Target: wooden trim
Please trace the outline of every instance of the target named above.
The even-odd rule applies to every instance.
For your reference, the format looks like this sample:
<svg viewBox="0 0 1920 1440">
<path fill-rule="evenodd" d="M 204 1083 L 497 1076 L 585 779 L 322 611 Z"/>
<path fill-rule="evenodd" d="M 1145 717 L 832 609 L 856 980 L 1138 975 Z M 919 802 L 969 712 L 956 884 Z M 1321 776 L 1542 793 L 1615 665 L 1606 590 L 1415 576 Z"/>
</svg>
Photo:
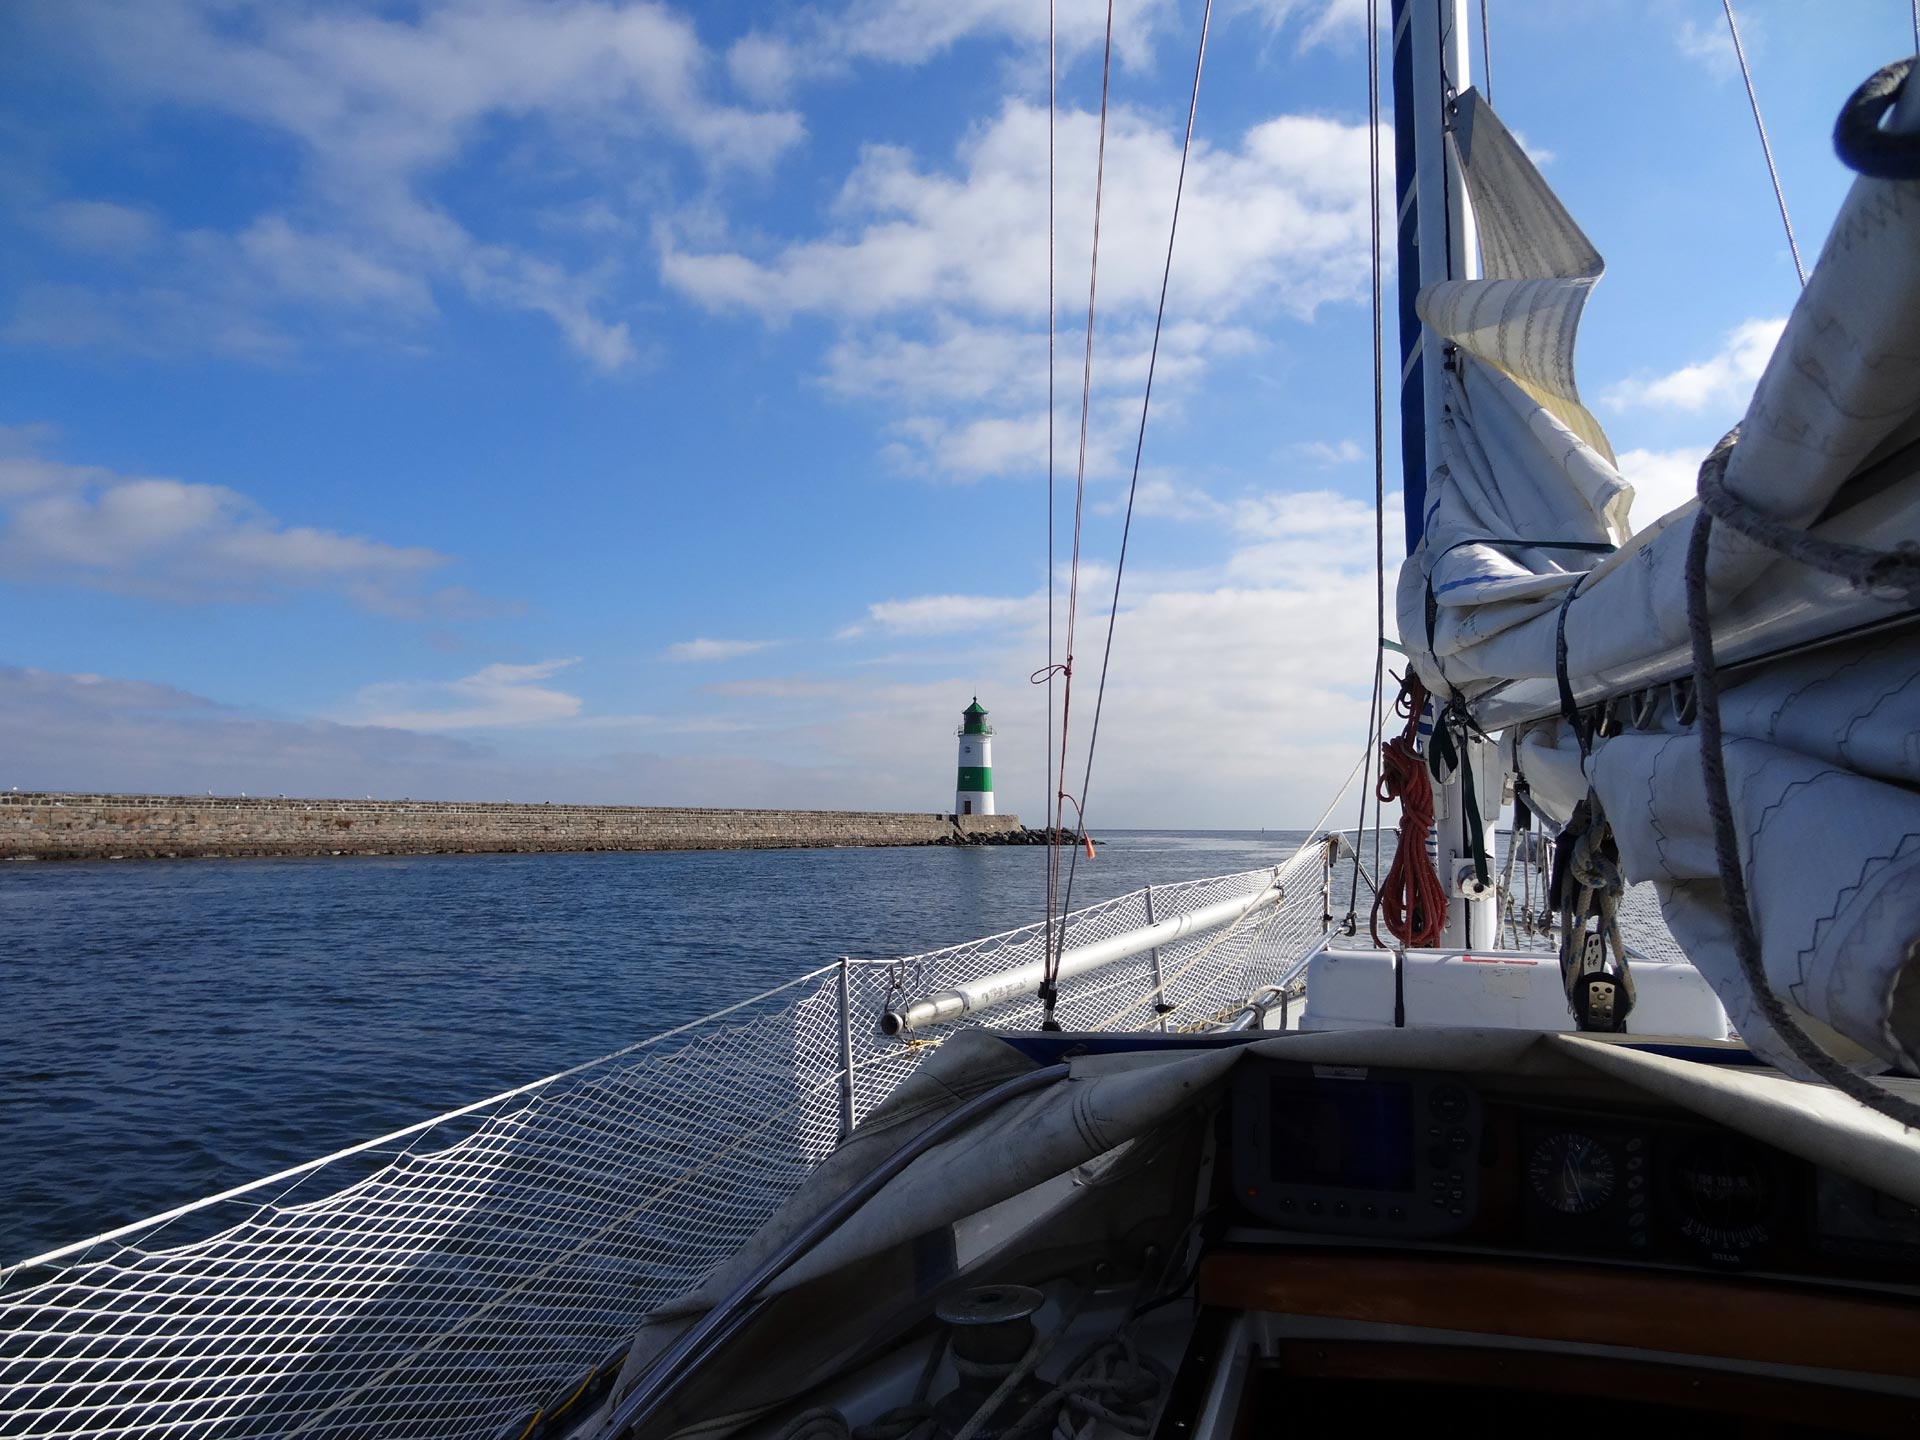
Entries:
<svg viewBox="0 0 1920 1440">
<path fill-rule="evenodd" d="M 1285 1342 L 1267 1363 L 1266 1372 L 1277 1382 L 1282 1404 L 1295 1403 L 1299 1392 L 1289 1388 L 1301 1381 L 1380 1382 L 1541 1394 L 1689 1410 L 1807 1428 L 1816 1432 L 1879 1435 L 1909 1440 L 1920 1430 L 1920 1399 L 1753 1374 L 1602 1356 L 1386 1342 L 1313 1339 Z"/>
<path fill-rule="evenodd" d="M 1476 1258 L 1395 1254 L 1217 1251 L 1204 1258 L 1197 1284 L 1201 1304 L 1238 1309 L 1572 1343 L 1630 1347 L 1660 1352 L 1906 1377 L 1920 1376 L 1920 1303 L 1878 1296 L 1817 1291 L 1773 1283 L 1566 1264 L 1542 1265 Z"/>
</svg>

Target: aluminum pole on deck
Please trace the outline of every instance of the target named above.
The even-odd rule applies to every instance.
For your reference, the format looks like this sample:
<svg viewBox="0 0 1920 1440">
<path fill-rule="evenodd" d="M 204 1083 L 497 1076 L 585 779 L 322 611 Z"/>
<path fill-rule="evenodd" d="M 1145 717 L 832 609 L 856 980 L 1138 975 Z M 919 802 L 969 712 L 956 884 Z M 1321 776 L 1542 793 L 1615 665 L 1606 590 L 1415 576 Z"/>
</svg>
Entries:
<svg viewBox="0 0 1920 1440">
<path fill-rule="evenodd" d="M 1229 926 L 1256 910 L 1279 902 L 1285 895 L 1276 875 L 1274 880 L 1256 893 L 1215 902 L 1178 916 L 1064 952 L 1059 958 L 1058 979 L 1062 982 L 1196 934 Z M 1007 971 L 987 976 L 901 1004 L 881 1016 L 882 1033 L 894 1035 L 953 1020 L 964 1015 L 1036 994 L 1044 976 L 1044 961 L 1035 961 Z"/>
</svg>

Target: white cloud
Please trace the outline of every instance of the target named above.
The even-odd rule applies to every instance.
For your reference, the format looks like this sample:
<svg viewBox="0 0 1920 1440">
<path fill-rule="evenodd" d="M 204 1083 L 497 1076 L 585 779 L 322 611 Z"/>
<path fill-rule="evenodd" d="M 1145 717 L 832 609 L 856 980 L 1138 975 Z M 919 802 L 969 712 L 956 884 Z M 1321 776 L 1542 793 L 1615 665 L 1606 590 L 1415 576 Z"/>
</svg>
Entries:
<svg viewBox="0 0 1920 1440">
<path fill-rule="evenodd" d="M 774 319 L 805 311 L 858 319 L 944 304 L 1001 318 L 1031 316 L 1045 309 L 1045 232 L 1033 219 L 1046 213 L 1046 110 L 1017 100 L 960 145 L 955 172 L 922 169 L 910 153 L 896 146 L 870 146 L 844 184 L 836 208 L 844 228 L 831 237 L 791 242 L 760 258 L 740 251 L 684 249 L 669 236 L 662 269 L 667 281 L 713 309 L 744 309 Z M 1311 116 L 1282 116 L 1250 128 L 1232 151 L 1195 143 L 1183 206 L 1183 229 L 1207 239 L 1181 252 L 1175 278 L 1175 318 L 1217 317 L 1268 300 L 1304 316 L 1326 301 L 1360 295 L 1367 280 L 1366 128 Z M 1109 121 L 1100 278 L 1101 303 L 1123 312 L 1149 310 L 1159 295 L 1169 203 L 1180 160 L 1179 133 L 1123 107 Z M 1091 217 L 1098 119 L 1093 113 L 1069 110 L 1059 118 L 1061 234 L 1080 234 Z M 1062 306 L 1071 311 L 1075 289 L 1069 279 L 1061 284 Z"/>
<path fill-rule="evenodd" d="M 1135 570 L 1123 590 L 1088 814 L 1093 831 L 1126 824 L 1297 825 L 1312 821 L 1361 751 L 1374 652 L 1373 517 L 1371 506 L 1325 490 L 1267 493 L 1220 505 L 1235 538 L 1225 561 L 1203 573 L 1173 577 Z M 879 775 L 923 776 L 945 755 L 956 710 L 975 692 L 993 713 L 999 741 L 995 761 L 1003 807 L 1039 814 L 1044 700 L 1028 677 L 1045 651 L 1045 596 L 929 595 L 872 606 L 864 630 L 888 629 L 920 639 L 944 678 L 908 685 L 878 678 L 832 682 L 843 701 L 812 741 L 827 752 L 861 756 Z M 1105 589 L 1084 579 L 1070 775 L 1080 775 L 1106 627 Z M 796 694 L 820 676 L 796 676 L 782 683 L 781 696 Z"/>
<path fill-rule="evenodd" d="M 311 526 L 286 524 L 246 496 L 226 487 L 164 478 L 124 475 L 104 468 L 68 464 L 43 458 L 32 448 L 17 447 L 10 456 L 0 451 L 0 566 L 15 580 L 55 581 L 177 600 L 247 599 L 293 590 L 333 591 L 377 612 L 422 616 L 474 609 L 475 597 L 456 589 L 429 590 L 428 582 L 450 557 L 424 546 L 402 546 Z"/>
<path fill-rule="evenodd" d="M 1046 332 L 972 322 L 949 314 L 936 319 L 931 337 L 924 338 L 886 329 L 856 329 L 842 335 L 826 353 L 824 383 L 841 394 L 860 397 L 909 397 L 921 401 L 1029 403 L 1036 394 L 1045 394 Z"/>
<path fill-rule="evenodd" d="M 1520 130 L 1515 129 L 1510 132 L 1516 142 L 1530 161 L 1537 167 L 1544 167 L 1552 163 L 1556 158 L 1556 153 L 1550 149 L 1530 143 L 1527 137 Z"/>
<path fill-rule="evenodd" d="M 793 87 L 811 68 L 802 51 L 785 40 L 754 31 L 735 40 L 726 53 L 726 65 L 736 87 L 762 104 L 779 104 L 793 92 Z"/>
<path fill-rule="evenodd" d="M 48 205 L 33 218 L 38 229 L 63 246 L 82 253 L 129 259 L 149 249 L 163 228 L 157 218 L 149 211 L 113 202 L 94 200 L 69 200 Z"/>
<path fill-rule="evenodd" d="M 889 427 L 890 440 L 883 452 L 895 468 L 904 472 L 958 479 L 973 479 L 998 476 L 1044 474 L 1047 443 L 1046 412 L 1042 410 L 1014 416 L 990 416 L 957 422 L 934 416 L 912 416 Z"/>
<path fill-rule="evenodd" d="M 868 606 L 868 621 L 876 628 L 895 634 L 926 635 L 973 630 L 1031 620 L 1037 614 L 1044 615 L 1044 598 L 949 594 L 879 602 Z"/>
<path fill-rule="evenodd" d="M 1681 54 L 1699 63 L 1717 76 L 1730 76 L 1738 71 L 1737 55 L 1729 30 L 1718 20 L 1682 19 L 1674 31 L 1675 43 Z M 1759 32 L 1750 16 L 1744 40 L 1748 48 L 1752 48 Z"/>
<path fill-rule="evenodd" d="M 272 293 L 299 302 L 361 306 L 397 307 L 408 312 L 429 312 L 434 308 L 428 284 L 419 275 L 406 273 L 375 258 L 338 237 L 303 232 L 282 215 L 264 215 L 251 223 L 232 240 L 240 258 Z M 198 237 L 201 244 L 224 250 L 224 238 Z"/>
<path fill-rule="evenodd" d="M 702 637 L 669 645 L 663 655 L 664 659 L 679 662 L 709 662 L 729 660 L 768 649 L 777 642 L 767 640 L 723 640 Z"/>
<path fill-rule="evenodd" d="M 491 664 L 470 675 L 448 682 L 385 682 L 364 687 L 357 696 L 357 707 L 366 725 L 413 731 L 506 728 L 556 723 L 576 717 L 582 708 L 581 697 L 540 684 L 579 661 L 577 656 L 530 664 Z"/>
<path fill-rule="evenodd" d="M 1634 449 L 1618 455 L 1617 465 L 1622 475 L 1634 488 L 1630 519 L 1635 530 L 1642 529 L 1696 496 L 1699 468 L 1712 446 L 1708 444 L 1700 447 L 1665 450 Z"/>
<path fill-rule="evenodd" d="M 994 40 L 1008 42 L 1026 57 L 1033 84 L 1044 84 L 1044 59 L 1048 36 L 1048 7 L 1021 0 L 845 0 L 842 4 L 789 6 L 768 29 L 752 31 L 732 46 L 726 59 L 734 82 L 749 96 L 769 102 L 784 98 L 799 82 L 842 75 L 859 62 L 919 66 L 969 41 Z M 1117 0 L 1112 8 L 1114 53 L 1122 66 L 1139 69 L 1152 63 L 1156 39 L 1178 20 L 1174 0 Z M 1058 51 L 1063 70 L 1089 54 L 1097 58 L 1105 39 L 1108 11 L 1105 0 L 1061 0 L 1055 7 Z"/>
<path fill-rule="evenodd" d="M 758 744 L 672 754 L 619 748 L 582 759 L 559 759 L 540 748 L 546 733 L 535 727 L 491 733 L 484 738 L 274 716 L 143 681 L 0 666 L 0 730 L 9 741 L 0 762 L 0 787 L 165 794 L 240 793 L 304 796 L 617 803 L 803 806 L 840 803 L 883 809 L 889 802 L 862 766 L 797 768 L 765 759 Z M 699 721 L 637 724 L 648 717 L 611 717 L 636 722 L 593 731 L 589 721 L 569 722 L 596 735 L 622 739 L 635 728 L 707 734 L 715 746 L 725 746 L 728 730 Z"/>
<path fill-rule="evenodd" d="M 1039 819 L 1045 690 L 1028 682 L 1045 648 L 1045 595 L 954 594 L 899 597 L 870 606 L 863 628 L 882 643 L 788 675 L 694 685 L 685 711 L 595 717 L 562 678 L 574 661 L 490 665 L 454 680 L 375 684 L 360 691 L 347 723 L 281 720 L 140 682 L 0 669 L 0 731 L 9 737 L 2 784 L 236 792 L 896 809 L 941 809 L 951 800 L 952 735 L 961 709 L 976 693 L 993 714 L 1001 805 Z M 1361 752 L 1374 648 L 1371 509 L 1326 491 L 1249 495 L 1228 505 L 1232 549 L 1216 567 L 1183 577 L 1136 569 L 1123 593 L 1088 812 L 1094 834 L 1125 825 L 1298 826 L 1313 820 Z M 1078 785 L 1105 635 L 1104 592 L 1083 603 L 1070 773 Z M 775 726 L 786 737 L 790 764 L 767 760 L 764 736 Z M 636 735 L 660 748 L 637 753 Z"/>
<path fill-rule="evenodd" d="M 264 214 L 232 234 L 208 230 L 170 231 L 148 214 L 101 202 L 71 202 L 58 212 L 87 217 L 77 227 L 70 219 L 56 232 L 65 244 L 124 262 L 124 274 L 79 283 L 31 284 L 20 290 L 3 334 L 14 343 L 66 349 L 107 347 L 155 357 L 203 349 L 264 362 L 288 359 L 298 351 L 297 317 L 317 314 L 398 337 L 438 313 L 427 275 L 365 239 L 303 229 L 283 214 Z"/>
<path fill-rule="evenodd" d="M 207 351 L 275 364 L 293 356 L 297 342 L 271 319 L 231 293 L 232 274 L 206 273 L 183 277 L 183 284 L 138 282 L 92 286 L 35 282 L 20 289 L 2 333 L 11 344 L 59 349 L 110 349 L 145 356 L 170 356 L 183 351 Z"/>
<path fill-rule="evenodd" d="M 1220 502 L 1200 487 L 1166 475 L 1142 475 L 1134 499 L 1133 509 L 1136 518 L 1159 518 L 1180 521 L 1218 521 L 1232 514 L 1231 507 Z M 1122 494 L 1095 507 L 1099 513 L 1122 514 L 1126 507 L 1126 497 Z"/>
<path fill-rule="evenodd" d="M 1356 441 L 1344 439 L 1336 442 L 1317 441 L 1301 442 L 1292 447 L 1295 453 L 1303 459 L 1323 468 L 1354 464 L 1366 459 L 1368 454 Z"/>
<path fill-rule="evenodd" d="M 1359 35 L 1364 32 L 1366 0 L 1323 0 L 1317 7 L 1288 5 L 1288 9 L 1313 10 L 1300 41 L 1300 50 L 1306 51 L 1337 40 Z"/>
<path fill-rule="evenodd" d="M 899 470 L 955 479 L 1043 473 L 1046 465 L 1045 229 L 1047 190 L 1046 109 L 1015 97 L 960 142 L 950 165 L 930 165 L 898 146 L 869 146 L 847 176 L 818 235 L 747 245 L 710 226 L 662 232 L 662 274 L 667 283 L 715 311 L 745 311 L 776 326 L 799 314 L 823 315 L 839 329 L 824 356 L 822 383 L 842 397 L 883 401 L 896 416 L 888 428 L 885 456 Z M 1177 408 L 1180 392 L 1223 359 L 1254 353 L 1273 312 L 1309 318 L 1320 305 L 1365 294 L 1369 227 L 1365 129 L 1314 116 L 1280 116 L 1247 129 L 1228 147 L 1197 143 L 1188 168 L 1179 248 L 1156 367 L 1156 409 Z M 1180 131 L 1122 106 L 1111 115 L 1107 141 L 1089 475 L 1109 476 L 1131 452 L 1165 261 L 1168 208 L 1180 162 Z M 1084 314 L 1085 258 L 1061 246 L 1057 463 L 1077 465 L 1079 346 L 1074 336 Z M 1060 118 L 1060 235 L 1090 230 L 1099 118 L 1071 109 Z"/>
<path fill-rule="evenodd" d="M 291 141 L 299 161 L 291 214 L 261 213 L 231 233 L 180 231 L 123 283 L 89 286 L 80 319 L 62 326 L 56 295 L 32 296 L 9 327 L 16 342 L 220 349 L 269 356 L 295 347 L 277 312 L 287 306 L 397 307 L 410 320 L 431 313 L 430 292 L 443 286 L 487 303 L 549 316 L 569 344 L 598 369 L 620 368 L 641 352 L 608 291 L 625 249 L 604 240 L 597 264 L 570 269 L 510 241 L 478 235 L 433 186 L 478 143 L 508 135 L 538 155 L 541 205 L 562 204 L 556 189 L 591 197 L 631 195 L 663 138 L 717 170 L 766 167 L 805 133 L 797 113 L 723 103 L 709 93 L 713 63 L 689 18 L 648 0 L 428 0 L 415 7 L 284 7 L 252 0 L 65 0 L 33 11 L 58 48 L 80 55 L 127 99 L 225 112 L 269 135 Z M 46 221 L 73 246 L 127 257 L 153 244 L 133 210 L 103 198 L 56 206 Z M 243 285 L 230 272 L 236 261 L 248 269 Z"/>
<path fill-rule="evenodd" d="M 713 683 L 704 687 L 706 693 L 727 698 L 776 699 L 817 698 L 841 693 L 844 688 L 842 682 L 803 677 L 769 677 Z"/>
<path fill-rule="evenodd" d="M 1729 332 L 1720 350 L 1709 358 L 1663 375 L 1622 381 L 1605 392 L 1605 400 L 1614 406 L 1665 408 L 1694 414 L 1706 411 L 1743 412 L 1787 324 L 1784 318 L 1748 320 Z"/>
<path fill-rule="evenodd" d="M 1371 570 L 1374 554 L 1374 513 L 1372 505 L 1334 491 L 1284 491 L 1240 499 L 1233 507 L 1233 526 L 1241 542 L 1225 564 L 1226 574 L 1233 582 L 1313 590 L 1322 583 L 1331 589 L 1362 565 Z M 1398 502 L 1392 493 L 1387 498 L 1388 515 L 1395 514 Z"/>
</svg>

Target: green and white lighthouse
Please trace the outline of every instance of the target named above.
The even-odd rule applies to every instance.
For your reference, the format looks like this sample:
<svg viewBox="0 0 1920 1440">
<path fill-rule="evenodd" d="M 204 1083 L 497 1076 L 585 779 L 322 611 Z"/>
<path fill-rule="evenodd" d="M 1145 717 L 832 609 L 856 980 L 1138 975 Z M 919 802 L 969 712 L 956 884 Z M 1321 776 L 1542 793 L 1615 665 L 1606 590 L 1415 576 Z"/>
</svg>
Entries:
<svg viewBox="0 0 1920 1440">
<path fill-rule="evenodd" d="M 992 726 L 987 723 L 987 712 L 976 697 L 963 713 L 959 732 L 959 750 L 955 813 L 959 815 L 991 815 L 995 813 L 991 753 Z"/>
</svg>

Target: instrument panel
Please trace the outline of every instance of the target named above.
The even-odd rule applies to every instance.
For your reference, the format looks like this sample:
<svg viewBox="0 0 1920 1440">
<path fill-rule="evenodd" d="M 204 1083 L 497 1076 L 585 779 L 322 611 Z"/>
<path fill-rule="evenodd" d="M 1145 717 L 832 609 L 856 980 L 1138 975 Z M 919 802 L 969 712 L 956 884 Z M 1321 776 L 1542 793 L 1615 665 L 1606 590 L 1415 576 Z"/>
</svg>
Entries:
<svg viewBox="0 0 1920 1440">
<path fill-rule="evenodd" d="M 1554 1099 L 1533 1091 L 1484 1093 L 1464 1077 L 1435 1072 L 1264 1061 L 1243 1065 L 1236 1077 L 1230 1123 L 1230 1170 L 1237 1209 L 1256 1224 L 1282 1231 L 1380 1239 L 1457 1240 L 1477 1246 L 1730 1269 L 1750 1268 L 1920 1284 L 1920 1209 L 1733 1131 L 1682 1113 Z"/>
<path fill-rule="evenodd" d="M 1236 1077 L 1235 1186 L 1247 1209 L 1277 1225 L 1331 1233 L 1433 1237 L 1465 1229 L 1478 1206 L 1481 1106 L 1474 1092 L 1450 1076 L 1416 1071 L 1377 1072 L 1341 1066 L 1248 1066 Z"/>
</svg>

